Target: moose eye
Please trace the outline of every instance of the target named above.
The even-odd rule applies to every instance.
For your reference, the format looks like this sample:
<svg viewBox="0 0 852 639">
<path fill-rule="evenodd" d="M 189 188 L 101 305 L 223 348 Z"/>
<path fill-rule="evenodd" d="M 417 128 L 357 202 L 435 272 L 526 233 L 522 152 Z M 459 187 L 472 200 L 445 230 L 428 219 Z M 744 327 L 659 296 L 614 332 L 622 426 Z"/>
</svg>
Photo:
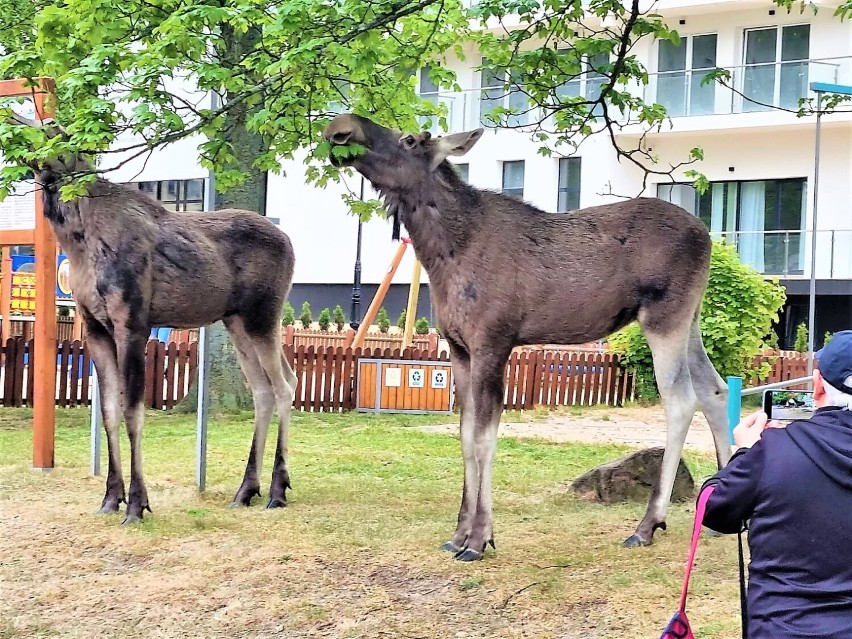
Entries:
<svg viewBox="0 0 852 639">
<path fill-rule="evenodd" d="M 414 148 L 417 143 L 417 138 L 413 135 L 410 134 L 405 136 L 401 140 L 401 142 L 405 148 L 410 149 Z"/>
</svg>

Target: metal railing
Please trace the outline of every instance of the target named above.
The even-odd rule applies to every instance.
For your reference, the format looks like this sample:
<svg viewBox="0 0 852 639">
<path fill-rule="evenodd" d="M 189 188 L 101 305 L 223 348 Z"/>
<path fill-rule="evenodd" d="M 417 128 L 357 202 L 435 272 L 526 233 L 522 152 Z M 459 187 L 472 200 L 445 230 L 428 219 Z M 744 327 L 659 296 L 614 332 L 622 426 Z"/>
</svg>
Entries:
<svg viewBox="0 0 852 639">
<path fill-rule="evenodd" d="M 741 261 L 763 274 L 787 277 L 810 277 L 811 238 L 813 231 L 805 230 L 781 230 L 779 231 L 737 231 L 727 232 L 711 231 L 711 236 L 715 239 L 723 239 L 736 247 Z M 831 230 L 816 230 L 817 247 L 815 276 L 819 279 L 852 279 L 852 230 L 843 229 Z"/>
<path fill-rule="evenodd" d="M 630 92 L 643 97 L 645 103 L 662 103 L 670 117 L 745 113 L 770 110 L 774 108 L 797 109 L 800 97 L 816 97 L 809 89 L 809 82 L 839 83 L 852 80 L 852 56 L 725 67 L 731 74 L 730 89 L 717 82 L 702 84 L 703 80 L 713 68 L 650 73 L 647 84 L 628 87 Z M 441 115 L 446 117 L 448 132 L 452 133 L 482 126 L 494 126 L 485 116 L 497 106 L 517 112 L 508 118 L 511 125 L 516 126 L 537 122 L 547 114 L 540 108 L 531 108 L 525 93 L 517 88 L 484 87 L 452 92 L 423 93 L 419 97 L 440 106 Z M 595 99 L 605 79 L 593 74 L 581 76 L 565 84 L 560 94 Z M 443 133 L 436 116 L 422 116 L 421 123 L 434 133 Z"/>
<path fill-rule="evenodd" d="M 843 76 L 849 76 L 852 68 L 852 57 L 839 57 L 743 65 L 725 68 L 730 74 L 727 87 L 717 82 L 703 82 L 715 68 L 695 69 L 651 73 L 642 93 L 643 99 L 649 103 L 658 103 L 666 107 L 667 113 L 670 117 L 743 113 L 770 110 L 774 108 L 797 109 L 801 98 L 817 96 L 809 91 L 809 82 L 838 83 Z"/>
</svg>

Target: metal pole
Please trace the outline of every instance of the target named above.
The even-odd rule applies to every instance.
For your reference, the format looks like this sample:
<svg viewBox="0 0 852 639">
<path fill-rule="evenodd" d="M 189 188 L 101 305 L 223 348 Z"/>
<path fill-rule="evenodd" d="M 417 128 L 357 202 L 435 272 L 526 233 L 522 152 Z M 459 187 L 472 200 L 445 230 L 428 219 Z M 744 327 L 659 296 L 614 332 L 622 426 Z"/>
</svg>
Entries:
<svg viewBox="0 0 852 639">
<path fill-rule="evenodd" d="M 199 331 L 197 379 L 198 386 L 197 401 L 196 456 L 196 483 L 198 491 L 204 491 L 206 487 L 209 392 L 210 350 L 210 335 L 207 326 L 202 326 Z M 208 173 L 207 186 L 205 194 L 205 210 L 209 212 L 215 210 L 215 174 L 211 169 Z M 216 91 L 211 91 L 211 110 L 217 109 L 220 103 L 219 96 Z"/>
<path fill-rule="evenodd" d="M 742 396 L 742 388 L 743 378 L 735 376 L 727 376 L 728 396 L 728 411 L 729 433 L 730 443 L 734 444 L 733 430 L 740 421 Z"/>
<path fill-rule="evenodd" d="M 350 317 L 350 327 L 357 331 L 360 325 L 361 315 L 360 309 L 361 289 L 361 275 L 362 271 L 361 260 L 362 234 L 362 222 L 359 216 L 357 234 L 356 259 L 354 269 L 354 276 Z M 361 176 L 360 193 L 359 198 L 362 202 L 364 198 L 364 178 Z"/>
<path fill-rule="evenodd" d="M 210 355 L 210 335 L 207 327 L 201 327 L 199 333 L 198 358 L 199 363 L 197 368 L 198 374 L 197 434 L 196 443 L 196 482 L 198 491 L 203 492 L 206 486 L 208 423 Z"/>
<path fill-rule="evenodd" d="M 809 292 L 808 347 L 809 354 L 808 359 L 808 375 L 812 374 L 814 366 L 815 320 L 816 274 L 817 226 L 820 153 L 821 131 L 821 112 L 822 92 L 817 92 L 816 132 L 815 137 L 815 159 L 813 193 L 813 202 L 812 223 L 810 288 Z"/>
<path fill-rule="evenodd" d="M 91 382 L 92 386 L 91 397 L 90 436 L 90 467 L 92 476 L 98 476 L 101 474 L 100 465 L 102 434 L 101 421 L 102 423 L 102 412 L 97 371 L 96 367 L 92 368 Z"/>
</svg>

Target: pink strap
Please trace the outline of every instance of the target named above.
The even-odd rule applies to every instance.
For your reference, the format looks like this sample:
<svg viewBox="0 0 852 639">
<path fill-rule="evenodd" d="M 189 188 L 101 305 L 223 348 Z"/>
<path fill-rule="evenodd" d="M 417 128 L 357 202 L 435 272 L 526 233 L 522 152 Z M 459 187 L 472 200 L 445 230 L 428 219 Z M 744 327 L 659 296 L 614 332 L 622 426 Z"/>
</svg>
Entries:
<svg viewBox="0 0 852 639">
<path fill-rule="evenodd" d="M 699 496 L 696 509 L 692 539 L 684 579 L 679 609 L 681 612 L 685 612 L 685 608 L 690 578 L 705 513 L 707 503 L 716 486 L 711 485 L 704 489 Z"/>
</svg>

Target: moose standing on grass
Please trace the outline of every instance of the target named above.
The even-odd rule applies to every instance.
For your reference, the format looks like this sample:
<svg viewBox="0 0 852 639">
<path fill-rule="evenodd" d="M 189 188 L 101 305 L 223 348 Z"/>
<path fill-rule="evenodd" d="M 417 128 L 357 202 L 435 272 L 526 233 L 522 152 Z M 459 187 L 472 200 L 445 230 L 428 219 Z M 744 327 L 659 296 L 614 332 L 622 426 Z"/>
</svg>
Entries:
<svg viewBox="0 0 852 639">
<path fill-rule="evenodd" d="M 86 330 L 87 346 L 97 369 L 109 455 L 109 468 L 100 513 L 116 513 L 124 501 L 128 505 L 123 523 L 139 522 L 150 507 L 142 469 L 142 432 L 144 416 L 145 346 L 152 326 L 192 328 L 223 320 L 253 394 L 255 406 L 255 431 L 243 480 L 232 503 L 246 507 L 260 491 L 259 477 L 269 424 L 277 403 L 279 428 L 268 507 L 284 507 L 290 482 L 286 463 L 289 417 L 297 379 L 282 351 L 281 316 L 291 285 L 295 257 L 289 238 L 269 220 L 251 211 L 227 210 L 195 214 L 170 212 L 141 192 L 100 179 L 90 183 L 84 196 L 61 202 L 59 188 L 74 177 L 93 173 L 93 166 L 84 156 L 71 154 L 29 163 L 43 192 L 44 213 L 70 261 L 73 293 Z M 129 495 L 125 492 L 119 449 L 119 426 L 123 412 L 129 437 L 131 464 Z M 43 124 L 14 116 L 16 123 L 38 128 Z M 45 129 L 49 136 L 66 135 L 52 124 Z"/>
<path fill-rule="evenodd" d="M 456 532 L 443 547 L 464 562 L 481 559 L 489 542 L 493 547 L 491 480 L 498 425 L 503 406 L 505 364 L 514 346 L 542 343 L 575 344 L 600 339 L 638 319 L 652 351 L 655 373 L 666 415 L 668 436 L 661 472 L 643 519 L 625 546 L 650 545 L 656 528 L 665 528 L 665 518 L 685 437 L 698 404 L 708 419 L 714 438 L 719 468 L 730 458 L 726 418 L 727 388 L 705 353 L 699 325 L 699 309 L 708 280 L 711 240 L 702 222 L 681 208 L 658 199 L 642 198 L 560 214 L 546 213 L 514 198 L 473 188 L 460 179 L 446 157 L 463 155 L 482 137 L 483 129 L 434 138 L 427 133 L 405 134 L 381 126 L 362 116 L 346 114 L 335 117 L 322 134 L 334 146 L 360 145 L 364 151 L 331 156 L 333 164 L 354 166 L 383 196 L 388 213 L 407 228 L 418 258 L 428 273 L 437 318 L 449 344 L 461 411 L 460 429 L 464 466 L 464 485 Z"/>
</svg>

